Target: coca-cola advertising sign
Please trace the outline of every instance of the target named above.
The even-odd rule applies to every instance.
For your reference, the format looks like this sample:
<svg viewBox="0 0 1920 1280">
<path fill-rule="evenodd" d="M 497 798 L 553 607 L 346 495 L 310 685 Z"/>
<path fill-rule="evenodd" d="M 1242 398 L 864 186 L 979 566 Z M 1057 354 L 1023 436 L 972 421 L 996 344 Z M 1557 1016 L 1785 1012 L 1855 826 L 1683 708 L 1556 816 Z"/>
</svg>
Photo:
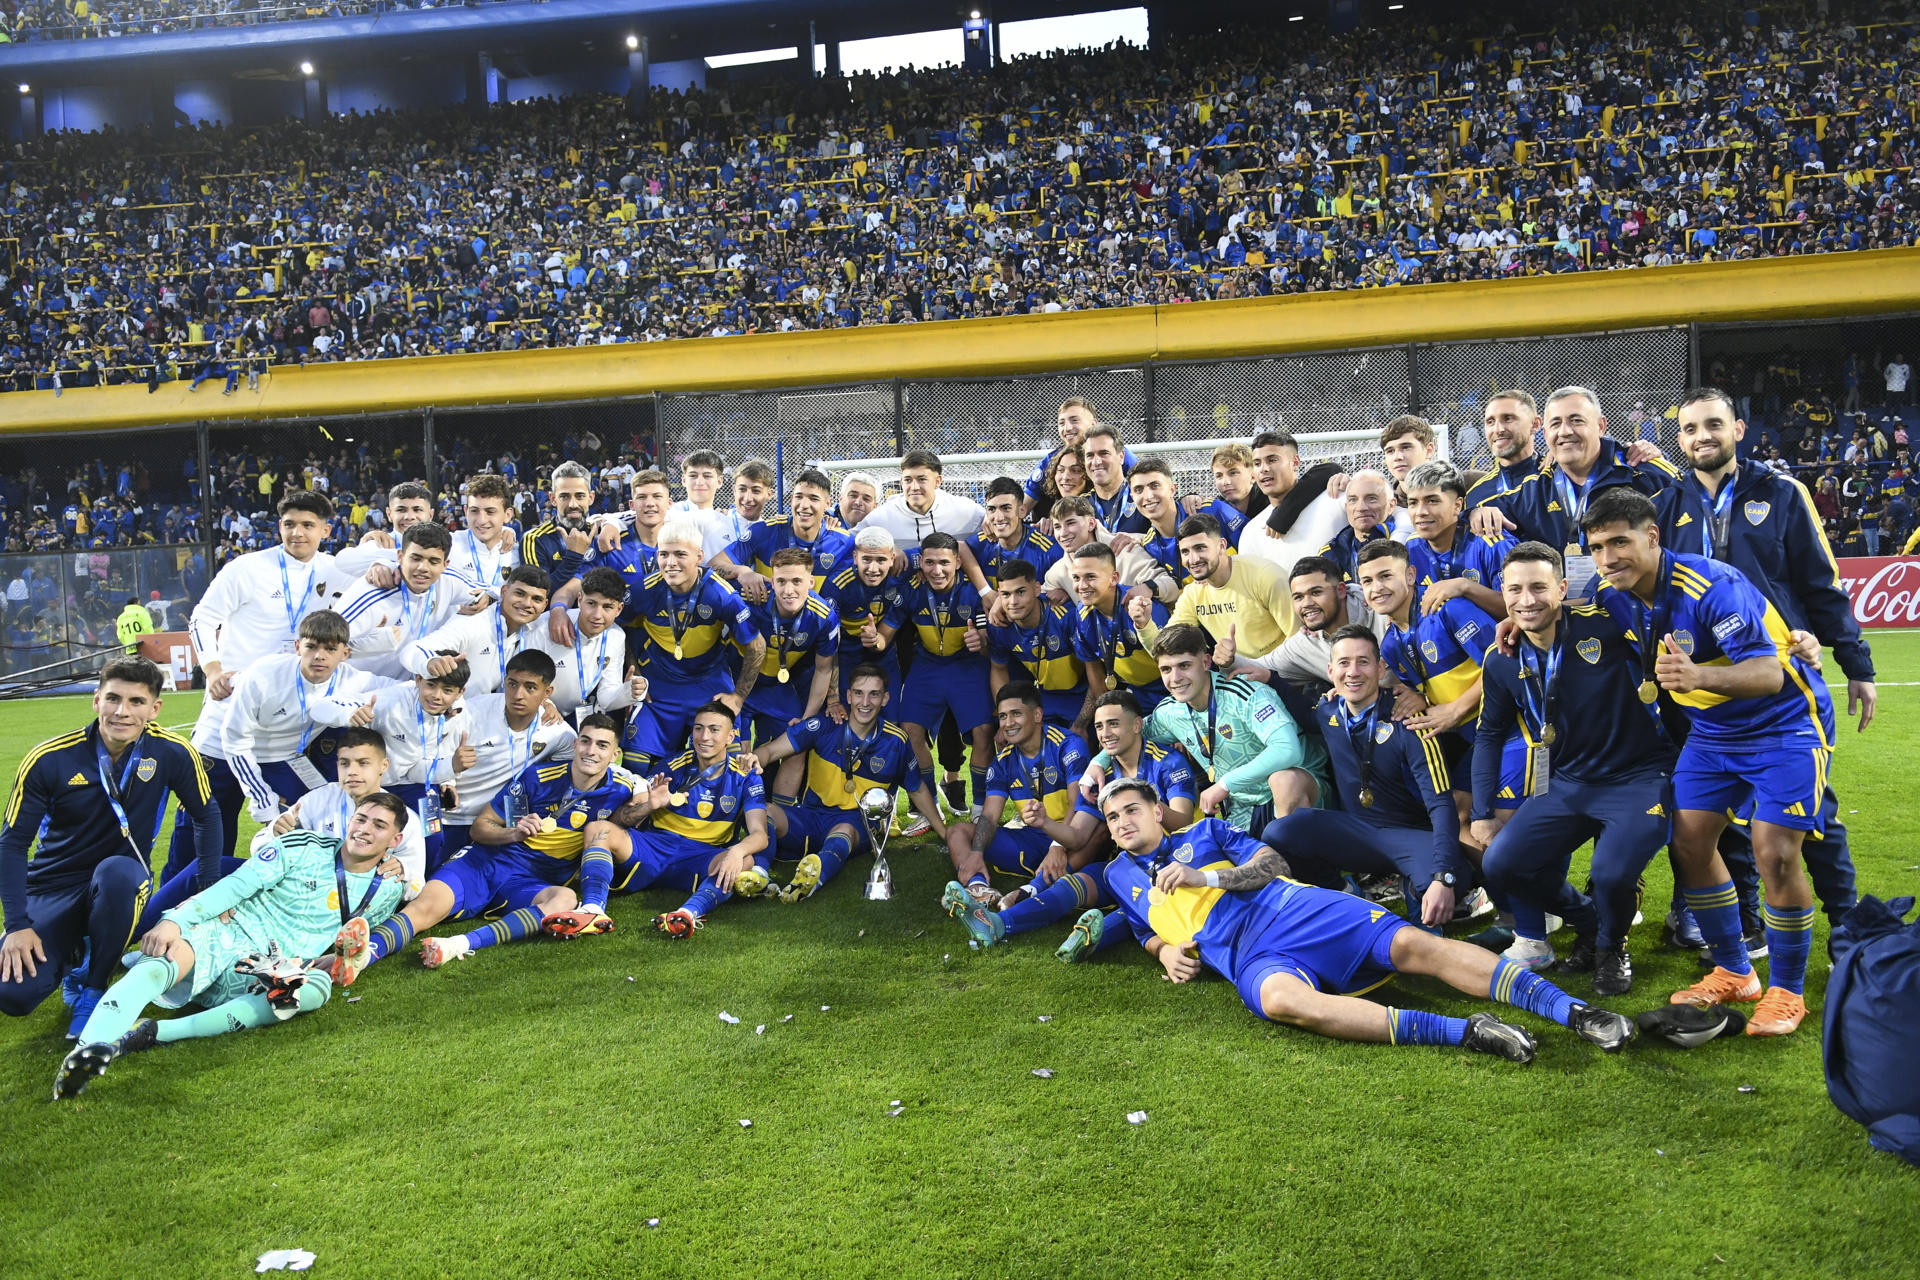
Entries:
<svg viewBox="0 0 1920 1280">
<path fill-rule="evenodd" d="M 1863 628 L 1920 627 L 1920 557 L 1901 556 L 1897 557 L 1848 558 L 1838 559 L 1840 585 L 1848 594 L 1855 618 Z"/>
</svg>

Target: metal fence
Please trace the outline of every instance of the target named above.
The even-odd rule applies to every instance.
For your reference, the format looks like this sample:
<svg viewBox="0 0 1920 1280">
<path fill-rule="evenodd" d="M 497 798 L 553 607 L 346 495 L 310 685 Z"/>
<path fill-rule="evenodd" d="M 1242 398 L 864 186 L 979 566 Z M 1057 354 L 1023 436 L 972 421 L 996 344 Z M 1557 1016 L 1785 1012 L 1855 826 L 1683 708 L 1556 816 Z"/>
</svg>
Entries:
<svg viewBox="0 0 1920 1280">
<path fill-rule="evenodd" d="M 260 543 L 272 542 L 271 509 L 285 488 L 323 482 L 347 514 L 376 507 L 394 482 L 427 479 L 443 494 L 480 469 L 511 470 L 524 482 L 561 459 L 660 465 L 677 479 L 678 461 L 697 448 L 715 448 L 732 462 L 755 455 L 778 461 L 788 475 L 804 461 L 891 457 L 920 446 L 948 456 L 1046 446 L 1061 401 L 1082 396 L 1129 441 L 1243 439 L 1272 427 L 1302 436 L 1373 429 L 1409 410 L 1449 427 L 1453 456 L 1465 466 L 1486 465 L 1478 424 L 1489 392 L 1518 386 L 1539 395 L 1570 382 L 1595 388 L 1616 438 L 1673 442 L 1672 410 L 1685 386 L 1706 376 L 1727 383 L 1758 432 L 1773 432 L 1808 395 L 1880 411 L 1880 370 L 1894 354 L 1920 355 L 1920 316 L 1705 328 L 1674 327 L 1517 340 L 1423 344 L 1198 362 L 1159 362 L 1057 373 L 766 390 L 726 390 L 557 405 L 450 410 L 431 408 L 369 418 L 206 424 L 126 432 L 0 438 L 0 491 L 6 523 L 0 574 L 8 595 L 0 623 L 0 668 L 15 671 L 79 652 L 104 634 L 127 597 L 154 598 L 182 621 L 207 581 L 251 529 Z M 104 496 L 114 529 L 107 539 L 68 518 L 72 506 L 92 516 Z M 540 519 L 530 486 L 520 517 Z"/>
</svg>

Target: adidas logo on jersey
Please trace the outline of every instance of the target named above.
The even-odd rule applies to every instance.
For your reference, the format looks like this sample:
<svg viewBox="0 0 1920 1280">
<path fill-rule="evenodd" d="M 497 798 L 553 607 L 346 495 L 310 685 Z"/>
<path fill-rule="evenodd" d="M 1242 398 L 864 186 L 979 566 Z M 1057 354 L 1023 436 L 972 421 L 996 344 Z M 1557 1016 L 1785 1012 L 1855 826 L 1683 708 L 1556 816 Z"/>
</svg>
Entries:
<svg viewBox="0 0 1920 1280">
<path fill-rule="evenodd" d="M 1647 814 L 1653 816 L 1666 817 L 1663 803 L 1657 803 L 1645 811 Z"/>
<path fill-rule="evenodd" d="M 87 786 L 88 780 L 82 773 L 77 772 L 69 781 L 68 786 Z"/>
</svg>

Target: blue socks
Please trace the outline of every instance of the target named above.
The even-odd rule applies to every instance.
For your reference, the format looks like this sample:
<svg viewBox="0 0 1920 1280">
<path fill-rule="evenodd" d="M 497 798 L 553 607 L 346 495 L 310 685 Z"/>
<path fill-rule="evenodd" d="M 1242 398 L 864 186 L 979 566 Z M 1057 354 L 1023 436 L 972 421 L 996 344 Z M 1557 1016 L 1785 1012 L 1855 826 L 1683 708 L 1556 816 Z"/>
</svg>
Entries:
<svg viewBox="0 0 1920 1280">
<path fill-rule="evenodd" d="M 722 892 L 713 876 L 702 876 L 695 889 L 680 909 L 688 912 L 697 917 L 706 917 L 716 906 L 732 897 L 731 892 Z"/>
<path fill-rule="evenodd" d="M 611 852 L 603 846 L 587 847 L 582 853 L 580 875 L 580 901 L 582 910 L 604 913 L 613 875 L 614 865 Z"/>
<path fill-rule="evenodd" d="M 370 938 L 370 964 L 402 949 L 411 941 L 415 933 L 413 923 L 403 912 L 393 916 L 372 931 Z"/>
<path fill-rule="evenodd" d="M 1062 877 L 1045 889 L 1030 895 L 998 913 L 1007 935 L 1026 931 L 1069 918 L 1101 902 L 1101 891 L 1098 881 L 1089 872 L 1079 871 Z"/>
<path fill-rule="evenodd" d="M 1489 999 L 1515 1006 L 1565 1026 L 1577 1004 L 1568 994 L 1534 972 L 1503 957 L 1498 957 L 1490 985 Z"/>
<path fill-rule="evenodd" d="M 1728 879 L 1715 885 L 1684 889 L 1686 903 L 1708 945 L 1711 956 L 1716 964 L 1735 974 L 1749 974 L 1752 969 L 1743 938 L 1738 897 L 1732 881 Z"/>
<path fill-rule="evenodd" d="M 1814 907 L 1778 908 L 1768 905 L 1763 907 L 1763 921 L 1768 944 L 1769 984 L 1803 996 L 1812 934 Z"/>
<path fill-rule="evenodd" d="M 1389 1007 L 1386 1011 L 1388 1015 L 1389 1043 L 1396 1045 L 1422 1045 L 1457 1046 L 1462 1043 L 1468 1024 L 1466 1020 L 1417 1010 L 1405 1010 Z"/>
<path fill-rule="evenodd" d="M 844 835 L 834 832 L 827 837 L 817 852 L 821 865 L 820 884 L 824 885 L 840 871 L 852 855 L 852 844 Z"/>
<path fill-rule="evenodd" d="M 528 907 L 516 910 L 503 917 L 465 935 L 471 948 L 476 950 L 526 938 L 538 934 L 544 913 L 537 908 Z"/>
<path fill-rule="evenodd" d="M 971 761 L 969 771 L 971 783 L 970 804 L 972 808 L 978 808 L 983 805 L 986 794 L 988 769 L 984 766 L 974 766 Z"/>
</svg>

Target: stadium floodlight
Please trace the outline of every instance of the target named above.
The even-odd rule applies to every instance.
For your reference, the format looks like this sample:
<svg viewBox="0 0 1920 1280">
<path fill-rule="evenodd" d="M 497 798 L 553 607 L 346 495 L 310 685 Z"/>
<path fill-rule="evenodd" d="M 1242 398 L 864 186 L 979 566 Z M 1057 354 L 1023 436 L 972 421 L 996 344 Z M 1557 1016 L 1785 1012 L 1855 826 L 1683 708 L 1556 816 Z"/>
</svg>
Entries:
<svg viewBox="0 0 1920 1280">
<path fill-rule="evenodd" d="M 299 68 L 302 74 L 306 76 L 312 76 L 314 73 L 314 65 L 309 61 L 301 61 Z"/>
<path fill-rule="evenodd" d="M 27 94 L 31 92 L 31 88 L 30 83 L 22 82 L 18 84 L 18 92 L 23 95 Z"/>
<path fill-rule="evenodd" d="M 1401 3 L 1394 3 L 1386 6 L 1388 11 L 1397 11 L 1405 9 L 1405 5 Z"/>
<path fill-rule="evenodd" d="M 630 50 L 637 50 L 640 42 L 638 36 L 634 34 L 628 34 L 625 39 L 626 47 Z"/>
<path fill-rule="evenodd" d="M 982 15 L 980 10 L 975 9 L 970 12 L 970 20 L 977 21 L 981 19 Z"/>
<path fill-rule="evenodd" d="M 1305 15 L 1302 13 L 1291 14 L 1288 20 L 1291 22 L 1297 22 L 1304 21 Z"/>
</svg>

